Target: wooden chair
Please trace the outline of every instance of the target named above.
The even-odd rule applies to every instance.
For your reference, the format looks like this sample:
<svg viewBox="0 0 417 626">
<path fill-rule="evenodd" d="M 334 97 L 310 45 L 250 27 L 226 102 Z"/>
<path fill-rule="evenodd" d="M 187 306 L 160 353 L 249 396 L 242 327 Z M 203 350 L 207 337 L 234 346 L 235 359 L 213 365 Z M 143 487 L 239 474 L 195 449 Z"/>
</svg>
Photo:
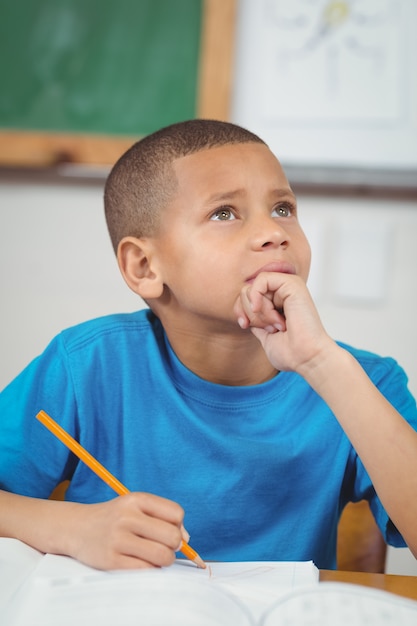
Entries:
<svg viewBox="0 0 417 626">
<path fill-rule="evenodd" d="M 385 573 L 387 545 L 373 517 L 367 502 L 362 500 L 360 503 L 349 503 L 343 512 L 338 529 L 337 560 L 337 566 L 339 570 L 378 573 Z"/>
<path fill-rule="evenodd" d="M 49 499 L 63 501 L 65 497 L 65 494 L 70 482 L 69 479 L 58 484 L 52 492 L 49 497 Z"/>
</svg>

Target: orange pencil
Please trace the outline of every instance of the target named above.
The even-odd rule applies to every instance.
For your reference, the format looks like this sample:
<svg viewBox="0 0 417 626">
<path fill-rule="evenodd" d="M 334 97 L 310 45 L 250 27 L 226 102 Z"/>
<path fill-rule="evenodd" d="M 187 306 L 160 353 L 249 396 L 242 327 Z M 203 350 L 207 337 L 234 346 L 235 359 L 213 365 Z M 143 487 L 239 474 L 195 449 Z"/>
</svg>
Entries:
<svg viewBox="0 0 417 626">
<path fill-rule="evenodd" d="M 82 446 L 43 410 L 36 415 L 37 419 L 45 426 L 82 461 L 119 495 L 126 495 L 130 491 L 100 463 Z M 206 565 L 196 551 L 192 548 L 183 540 L 181 544 L 180 550 L 188 559 L 192 561 L 199 567 L 205 569 Z"/>
</svg>

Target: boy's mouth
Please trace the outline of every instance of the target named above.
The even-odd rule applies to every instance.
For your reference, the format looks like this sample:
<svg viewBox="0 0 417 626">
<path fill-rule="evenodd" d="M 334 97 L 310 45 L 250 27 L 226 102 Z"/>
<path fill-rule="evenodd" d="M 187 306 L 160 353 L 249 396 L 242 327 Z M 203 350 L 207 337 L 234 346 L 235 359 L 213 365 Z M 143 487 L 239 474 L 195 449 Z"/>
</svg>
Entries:
<svg viewBox="0 0 417 626">
<path fill-rule="evenodd" d="M 247 283 L 253 282 L 258 275 L 263 272 L 270 272 L 292 274 L 296 274 L 295 267 L 291 263 L 283 261 L 276 261 L 267 264 L 263 266 L 253 274 L 244 281 Z"/>
</svg>

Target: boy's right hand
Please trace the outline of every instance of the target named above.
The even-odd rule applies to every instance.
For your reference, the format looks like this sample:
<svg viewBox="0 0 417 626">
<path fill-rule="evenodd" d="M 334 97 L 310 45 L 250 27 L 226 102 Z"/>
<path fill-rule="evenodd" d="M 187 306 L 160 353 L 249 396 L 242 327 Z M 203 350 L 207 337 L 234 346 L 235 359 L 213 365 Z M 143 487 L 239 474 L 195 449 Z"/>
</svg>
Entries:
<svg viewBox="0 0 417 626">
<path fill-rule="evenodd" d="M 57 501 L 19 495 L 0 489 L 0 536 L 15 538 L 43 552 L 70 556 L 92 567 L 105 570 L 116 569 L 135 569 L 166 566 L 172 564 L 183 539 L 188 543 L 189 537 L 183 526 L 184 511 L 176 502 L 148 493 L 132 492 L 104 503 L 84 504 L 66 501 Z"/>
<path fill-rule="evenodd" d="M 70 539 L 70 554 L 78 560 L 97 569 L 132 569 L 167 566 L 175 561 L 175 552 L 179 549 L 182 539 L 188 540 L 187 534 L 182 525 L 184 514 L 183 509 L 175 502 L 147 493 L 133 492 L 103 503 L 95 504 L 74 504 L 73 512 L 77 519 L 77 525 L 72 528 L 73 535 Z"/>
</svg>

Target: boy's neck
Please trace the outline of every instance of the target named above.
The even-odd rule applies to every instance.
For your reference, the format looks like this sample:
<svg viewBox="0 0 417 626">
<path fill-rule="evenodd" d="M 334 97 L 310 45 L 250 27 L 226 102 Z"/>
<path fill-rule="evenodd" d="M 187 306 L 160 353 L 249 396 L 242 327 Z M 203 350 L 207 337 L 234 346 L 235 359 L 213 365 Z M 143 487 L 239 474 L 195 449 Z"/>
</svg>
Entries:
<svg viewBox="0 0 417 626">
<path fill-rule="evenodd" d="M 243 386 L 259 384 L 272 378 L 277 374 L 277 370 L 272 366 L 259 342 L 250 332 L 231 334 L 233 335 L 188 332 L 181 329 L 165 328 L 170 344 L 180 361 L 189 369 L 201 378 L 213 383 L 231 386 Z"/>
</svg>

